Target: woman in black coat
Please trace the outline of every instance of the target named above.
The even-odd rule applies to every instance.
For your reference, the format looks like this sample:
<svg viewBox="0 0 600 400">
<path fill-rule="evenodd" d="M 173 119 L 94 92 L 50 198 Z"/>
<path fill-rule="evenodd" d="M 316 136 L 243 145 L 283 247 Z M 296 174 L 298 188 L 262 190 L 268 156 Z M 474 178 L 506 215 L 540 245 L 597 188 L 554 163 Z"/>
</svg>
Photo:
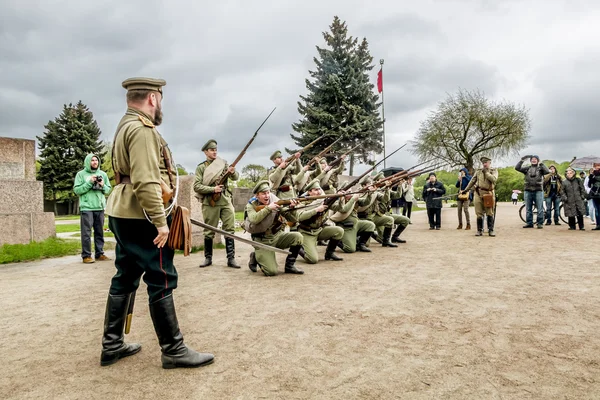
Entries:
<svg viewBox="0 0 600 400">
<path fill-rule="evenodd" d="M 571 168 L 566 169 L 566 178 L 563 180 L 560 191 L 561 199 L 565 214 L 568 218 L 569 230 L 576 230 L 575 221 L 576 219 L 580 230 L 584 230 L 584 222 L 585 206 L 584 201 L 587 195 L 583 183 L 580 178 L 576 177 L 575 171 Z"/>
<path fill-rule="evenodd" d="M 429 179 L 423 188 L 422 197 L 426 204 L 427 211 L 429 220 L 430 230 L 437 229 L 438 231 L 441 227 L 441 219 L 442 199 L 434 199 L 442 196 L 447 192 L 443 184 L 437 180 L 437 175 L 433 172 L 429 174 Z"/>
</svg>

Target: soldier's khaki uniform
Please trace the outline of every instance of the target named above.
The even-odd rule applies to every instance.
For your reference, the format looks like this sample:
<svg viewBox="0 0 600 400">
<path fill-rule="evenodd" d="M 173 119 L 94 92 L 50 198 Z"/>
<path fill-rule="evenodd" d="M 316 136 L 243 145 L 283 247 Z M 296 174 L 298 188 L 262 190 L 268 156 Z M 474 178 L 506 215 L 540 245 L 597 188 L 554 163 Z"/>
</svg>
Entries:
<svg viewBox="0 0 600 400">
<path fill-rule="evenodd" d="M 342 160 L 338 166 L 327 171 L 323 170 L 317 177 L 319 181 L 321 187 L 326 194 L 332 194 L 336 193 L 339 186 L 339 176 L 344 172 L 345 166 L 344 162 Z M 322 163 L 321 168 L 326 163 Z"/>
<path fill-rule="evenodd" d="M 235 211 L 232 202 L 232 192 L 227 182 L 219 198 L 215 203 L 213 207 L 210 203 L 218 180 L 221 175 L 229 166 L 225 160 L 223 170 L 208 185 L 203 183 L 204 177 L 204 172 L 214 161 L 206 160 L 197 166 L 195 174 L 194 189 L 202 203 L 202 210 L 204 222 L 209 225 L 217 227 L 220 219 L 223 223 L 221 229 L 229 233 L 235 233 Z M 204 236 L 212 239 L 215 235 L 214 231 L 204 230 Z M 239 174 L 237 171 L 228 178 L 236 182 L 239 178 Z"/>
<path fill-rule="evenodd" d="M 346 204 L 350 204 L 348 211 L 340 212 L 336 212 L 329 218 L 336 223 L 336 225 L 344 229 L 344 234 L 342 238 L 342 248 L 345 253 L 353 253 L 358 249 L 359 251 L 370 252 L 366 244 L 371 235 L 375 230 L 375 225 L 372 221 L 359 219 L 357 213 L 356 207 L 366 206 L 370 202 L 371 198 L 369 194 L 361 197 L 357 200 L 353 197 L 348 200 Z"/>
<path fill-rule="evenodd" d="M 272 222 L 263 232 L 251 234 L 252 240 L 275 247 L 282 249 L 290 248 L 291 254 L 286 257 L 285 273 L 301 274 L 304 272 L 294 266 L 298 254 L 303 242 L 303 236 L 298 232 L 285 232 L 286 220 L 288 219 L 296 221 L 295 210 L 277 211 L 272 211 L 266 206 L 259 211 L 255 210 L 260 206 L 264 206 L 256 198 L 252 198 L 246 206 L 245 211 L 246 218 L 253 224 L 258 224 L 267 218 L 272 218 Z M 272 276 L 277 275 L 278 269 L 275 252 L 260 248 L 256 248 L 255 252 L 251 253 L 249 266 L 254 272 L 253 265 L 257 264 L 266 276 Z M 254 193 L 270 188 L 268 181 L 262 181 L 257 184 L 255 188 Z M 277 197 L 271 194 L 271 202 L 278 201 Z"/>
<path fill-rule="evenodd" d="M 326 226 L 327 216 L 329 212 L 339 212 L 343 213 L 351 210 L 352 204 L 344 202 L 343 198 L 340 198 L 329 206 L 328 210 L 321 212 L 317 212 L 316 209 L 325 202 L 323 198 L 312 202 L 305 208 L 298 210 L 298 231 L 302 234 L 303 238 L 304 260 L 310 264 L 314 264 L 318 262 L 317 242 L 321 240 L 329 240 L 325 255 L 325 260 L 342 261 L 338 257 L 333 254 L 339 242 L 342 238 L 344 234 L 344 229 L 338 226 Z M 307 191 L 316 188 L 320 187 L 317 179 L 309 183 Z"/>
<path fill-rule="evenodd" d="M 297 193 L 295 187 L 298 182 L 297 175 L 302 172 L 302 166 L 299 159 L 295 159 L 283 169 L 277 166 L 272 168 L 269 173 L 269 178 L 270 184 L 276 196 L 281 199 L 288 199 L 297 197 Z"/>
<path fill-rule="evenodd" d="M 392 218 L 396 227 L 396 228 L 391 238 L 391 243 L 404 243 L 405 241 L 399 238 L 400 235 L 410 223 L 410 219 L 408 217 L 391 213 L 391 200 L 397 199 L 401 198 L 403 193 L 402 186 L 398 184 L 396 192 L 390 188 L 384 189 L 384 195 L 381 201 L 375 205 L 379 208 L 379 212 L 384 214 Z M 380 237 L 385 237 L 384 230 L 384 226 L 378 228 L 378 233 Z M 385 195 L 385 192 L 389 192 L 389 196 Z"/>
<path fill-rule="evenodd" d="M 302 168 L 300 172 L 296 175 L 294 179 L 295 183 L 296 194 L 300 195 L 306 191 L 307 191 L 306 187 L 311 181 L 322 174 L 321 163 L 316 163 L 315 169 L 306 171 Z"/>
<path fill-rule="evenodd" d="M 498 178 L 498 171 L 494 168 L 490 168 L 489 170 L 483 169 L 476 170 L 470 182 L 465 189 L 465 193 L 473 189 L 474 191 L 474 205 L 477 218 L 478 237 L 483 230 L 484 220 L 484 216 L 487 216 L 488 230 L 492 236 L 495 235 L 494 230 L 494 224 L 495 220 L 494 211 L 494 206 L 485 208 L 483 204 L 482 196 L 486 194 L 491 193 L 494 197 L 494 203 L 495 201 L 495 185 Z"/>
</svg>

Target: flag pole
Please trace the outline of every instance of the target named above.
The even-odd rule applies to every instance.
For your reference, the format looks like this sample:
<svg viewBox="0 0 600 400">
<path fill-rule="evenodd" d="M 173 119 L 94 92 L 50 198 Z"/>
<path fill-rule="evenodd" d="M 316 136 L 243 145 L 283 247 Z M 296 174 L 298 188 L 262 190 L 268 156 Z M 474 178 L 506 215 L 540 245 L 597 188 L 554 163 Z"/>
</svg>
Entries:
<svg viewBox="0 0 600 400">
<path fill-rule="evenodd" d="M 385 116 L 384 103 L 383 80 L 383 69 L 384 59 L 380 59 L 380 64 L 381 66 L 378 78 L 378 88 L 381 94 L 382 106 L 382 122 L 383 146 L 384 168 L 386 168 L 386 163 L 385 159 L 386 155 L 386 147 L 385 124 Z"/>
</svg>

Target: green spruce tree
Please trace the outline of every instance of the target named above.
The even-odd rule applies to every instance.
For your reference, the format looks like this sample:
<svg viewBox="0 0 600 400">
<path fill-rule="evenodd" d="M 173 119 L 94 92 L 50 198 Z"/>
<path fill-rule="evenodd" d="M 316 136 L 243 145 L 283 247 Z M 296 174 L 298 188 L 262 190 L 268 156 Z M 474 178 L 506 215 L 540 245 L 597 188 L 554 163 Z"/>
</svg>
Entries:
<svg viewBox="0 0 600 400">
<path fill-rule="evenodd" d="M 101 131 L 90 110 L 80 101 L 75 105 L 71 104 L 63 106 L 63 110 L 60 115 L 46 124 L 43 136 L 37 136 L 40 153 L 40 168 L 36 179 L 44 181 L 44 193 L 46 198 L 54 201 L 55 214 L 57 214 L 57 202 L 69 202 L 69 211 L 74 213 L 77 198 L 72 189 L 76 173 L 83 168 L 83 162 L 87 154 L 92 153 L 98 154 L 102 162 L 104 155 L 104 145 L 100 140 Z"/>
<path fill-rule="evenodd" d="M 317 69 L 309 72 L 310 78 L 305 81 L 308 92 L 298 103 L 298 110 L 302 117 L 299 122 L 292 124 L 293 129 L 298 135 L 290 135 L 300 149 L 319 137 L 324 136 L 315 146 L 304 154 L 305 160 L 309 159 L 340 137 L 342 137 L 337 150 L 342 151 L 360 143 L 360 147 L 350 157 L 350 172 L 352 176 L 356 157 L 363 162 L 369 162 L 369 152 L 382 152 L 382 122 L 378 112 L 378 96 L 374 91 L 374 85 L 370 83 L 369 72 L 373 67 L 366 38 L 359 45 L 357 39 L 348 35 L 347 25 L 336 16 L 330 26 L 330 32 L 322 32 L 328 48 L 317 47 L 318 57 L 313 58 Z M 297 151 L 286 149 L 290 153 Z"/>
</svg>

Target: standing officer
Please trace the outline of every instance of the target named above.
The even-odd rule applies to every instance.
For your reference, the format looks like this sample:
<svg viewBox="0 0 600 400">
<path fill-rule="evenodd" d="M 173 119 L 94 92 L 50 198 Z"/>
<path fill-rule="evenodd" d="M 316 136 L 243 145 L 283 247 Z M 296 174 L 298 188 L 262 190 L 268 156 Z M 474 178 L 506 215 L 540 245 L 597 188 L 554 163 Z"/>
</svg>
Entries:
<svg viewBox="0 0 600 400">
<path fill-rule="evenodd" d="M 232 174 L 227 178 L 236 181 L 239 177 L 239 173 L 224 160 L 217 156 L 217 142 L 213 139 L 209 139 L 202 148 L 207 159 L 198 165 L 195 173 L 194 190 L 202 204 L 203 219 L 206 224 L 217 227 L 220 219 L 222 223 L 222 229 L 229 233 L 235 233 L 235 213 L 232 201 L 232 193 L 226 181 L 224 185 L 217 185 L 221 177 L 226 173 Z M 214 231 L 204 229 L 204 246 L 205 262 L 198 267 L 206 267 L 212 265 Z M 233 238 L 225 238 L 228 267 L 240 268 L 235 259 L 235 247 Z M 211 205 L 212 194 L 221 193 L 219 199 Z"/>
<path fill-rule="evenodd" d="M 482 236 L 484 227 L 483 215 L 487 215 L 488 232 L 490 236 L 495 236 L 494 228 L 495 218 L 494 212 L 495 196 L 494 188 L 498 177 L 498 171 L 491 167 L 491 159 L 487 157 L 481 157 L 480 161 L 482 162 L 483 167 L 477 170 L 469 183 L 465 189 L 461 190 L 461 193 L 468 193 L 471 189 L 475 188 L 474 203 L 477 220 L 477 231 L 476 236 Z M 491 206 L 485 208 L 483 198 L 484 195 L 491 195 L 493 200 Z"/>
<path fill-rule="evenodd" d="M 117 242 L 115 265 L 117 271 L 112 280 L 107 302 L 102 343 L 101 366 L 114 364 L 121 358 L 135 354 L 141 350 L 141 344 L 125 344 L 123 335 L 126 318 L 142 276 L 147 285 L 150 313 L 162 352 L 162 368 L 197 367 L 211 363 L 215 357 L 211 354 L 196 352 L 185 345 L 178 323 L 172 293 L 177 286 L 178 274 L 173 264 L 174 250 L 166 246 L 171 218 L 166 216 L 164 200 L 173 189 L 171 155 L 168 145 L 156 128 L 162 121 L 162 87 L 167 84 L 164 80 L 147 78 L 129 78 L 121 84 L 127 91 L 127 111 L 119 123 L 113 142 L 112 159 L 116 185 L 108 200 L 107 209 L 110 230 L 114 233 Z"/>
</svg>

